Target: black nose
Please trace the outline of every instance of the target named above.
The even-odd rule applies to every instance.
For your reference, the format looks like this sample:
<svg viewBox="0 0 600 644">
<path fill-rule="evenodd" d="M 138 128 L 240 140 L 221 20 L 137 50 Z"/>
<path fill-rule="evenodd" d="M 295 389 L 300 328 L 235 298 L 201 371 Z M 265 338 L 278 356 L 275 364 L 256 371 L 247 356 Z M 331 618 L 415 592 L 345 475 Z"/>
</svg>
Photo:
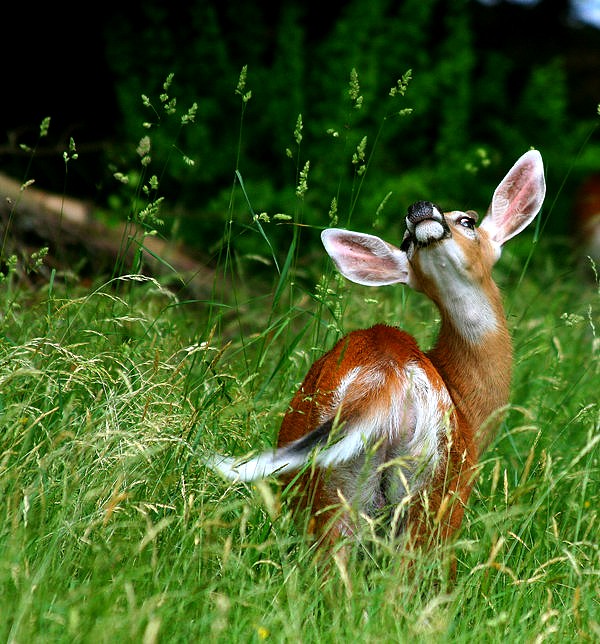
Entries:
<svg viewBox="0 0 600 644">
<path fill-rule="evenodd" d="M 434 212 L 439 212 L 439 210 L 433 203 L 426 201 L 417 201 L 408 208 L 407 217 L 413 224 L 423 220 L 435 218 Z"/>
</svg>

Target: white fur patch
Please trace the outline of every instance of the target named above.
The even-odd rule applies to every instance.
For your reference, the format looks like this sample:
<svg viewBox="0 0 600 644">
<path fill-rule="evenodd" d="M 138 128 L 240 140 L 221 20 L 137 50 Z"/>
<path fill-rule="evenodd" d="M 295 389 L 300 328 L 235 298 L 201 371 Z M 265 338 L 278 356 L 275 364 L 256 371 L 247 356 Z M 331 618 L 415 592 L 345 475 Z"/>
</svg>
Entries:
<svg viewBox="0 0 600 644">
<path fill-rule="evenodd" d="M 381 389 L 380 397 L 375 396 L 376 403 L 366 407 L 359 417 L 351 419 L 342 426 L 338 440 L 312 454 L 294 451 L 294 443 L 273 451 L 267 451 L 241 463 L 233 458 L 216 455 L 204 461 L 207 466 L 234 480 L 251 481 L 272 475 L 297 471 L 313 458 L 316 465 L 325 468 L 347 467 L 356 459 L 360 460 L 370 447 L 383 441 L 390 459 L 405 458 L 418 465 L 407 470 L 412 489 L 420 487 L 435 470 L 442 456 L 440 449 L 442 434 L 447 431 L 453 407 L 448 391 L 433 386 L 422 367 L 415 363 L 410 363 L 401 368 L 397 364 L 375 369 L 357 368 L 350 371 L 342 381 L 334 398 L 343 407 L 345 401 L 359 401 L 366 388 L 372 393 L 373 387 Z M 328 420 L 336 415 L 337 408 L 329 409 Z M 361 464 L 358 463 L 355 474 L 359 477 Z M 394 378 L 393 384 L 385 378 Z"/>
<path fill-rule="evenodd" d="M 496 330 L 498 326 L 496 315 L 487 296 L 478 284 L 473 284 L 468 271 L 468 263 L 460 246 L 455 239 L 447 239 L 442 246 L 433 246 L 420 250 L 419 260 L 421 269 L 426 275 L 434 277 L 442 305 L 458 333 L 467 340 L 473 343 L 477 343 L 487 334 Z"/>
<path fill-rule="evenodd" d="M 453 407 L 453 402 L 446 388 L 437 388 L 433 386 L 423 369 L 415 364 L 408 364 L 406 371 L 409 377 L 409 388 L 406 395 L 412 399 L 414 415 L 414 423 L 412 436 L 408 444 L 408 450 L 412 456 L 421 458 L 430 463 L 437 463 L 439 456 L 439 446 L 441 435 L 446 432 Z"/>
<path fill-rule="evenodd" d="M 342 403 L 346 397 L 349 389 L 353 386 L 358 376 L 361 372 L 361 367 L 354 367 L 347 372 L 342 378 L 339 385 L 333 394 L 332 404 L 332 408 L 320 408 L 320 416 L 321 422 L 325 422 L 330 418 L 335 415 L 335 411 Z"/>
<path fill-rule="evenodd" d="M 304 456 L 298 456 L 294 459 L 288 455 L 282 454 L 282 449 L 274 451 L 266 451 L 251 459 L 244 462 L 234 458 L 220 455 L 215 455 L 206 459 L 203 463 L 209 468 L 217 471 L 227 478 L 247 482 L 268 477 L 276 473 L 281 474 L 298 470 L 306 460 Z"/>
<path fill-rule="evenodd" d="M 433 220 L 425 220 L 418 223 L 415 228 L 415 236 L 420 243 L 427 244 L 433 241 L 439 240 L 444 236 L 445 232 L 444 228 L 441 223 Z"/>
</svg>

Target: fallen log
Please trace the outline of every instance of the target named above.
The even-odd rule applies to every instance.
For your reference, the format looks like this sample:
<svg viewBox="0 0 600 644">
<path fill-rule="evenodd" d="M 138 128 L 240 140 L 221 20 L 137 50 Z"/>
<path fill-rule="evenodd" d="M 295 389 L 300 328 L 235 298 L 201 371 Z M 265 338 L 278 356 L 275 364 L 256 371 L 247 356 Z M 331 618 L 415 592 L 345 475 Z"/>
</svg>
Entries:
<svg viewBox="0 0 600 644">
<path fill-rule="evenodd" d="M 154 236 L 145 235 L 140 227 L 130 222 L 112 226 L 105 225 L 94 216 L 94 205 L 89 202 L 41 190 L 30 184 L 22 184 L 0 172 L 0 233 L 2 241 L 0 258 L 4 264 L 9 255 L 27 256 L 43 247 L 48 247 L 49 251 L 44 263 L 48 268 L 95 278 L 112 273 L 116 266 L 130 267 L 134 265 L 135 255 L 141 248 L 144 257 L 139 271 L 165 282 L 175 292 L 184 291 L 187 296 L 203 298 L 210 294 L 214 281 L 214 270 L 204 264 L 188 249 L 179 244 Z"/>
</svg>

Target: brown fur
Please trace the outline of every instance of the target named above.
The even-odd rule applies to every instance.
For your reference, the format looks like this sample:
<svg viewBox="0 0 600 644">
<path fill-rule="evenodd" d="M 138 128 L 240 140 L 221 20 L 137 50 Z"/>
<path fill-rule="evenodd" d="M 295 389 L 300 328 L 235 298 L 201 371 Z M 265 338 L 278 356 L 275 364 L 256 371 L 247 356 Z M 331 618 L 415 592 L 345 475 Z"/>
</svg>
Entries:
<svg viewBox="0 0 600 644">
<path fill-rule="evenodd" d="M 526 151 L 496 188 L 487 215 L 476 229 L 474 213 L 455 211 L 443 214 L 432 202 L 419 201 L 407 209 L 407 233 L 400 249 L 373 235 L 329 228 L 322 233 L 323 244 L 342 275 L 359 284 L 377 286 L 402 283 L 422 292 L 438 306 L 442 322 L 436 344 L 427 354 L 419 349 L 414 338 L 397 328 L 380 324 L 350 333 L 313 364 L 282 421 L 275 453 L 264 452 L 238 465 L 233 458 L 217 457 L 210 462 L 228 477 L 249 480 L 278 473 L 291 490 L 291 504 L 308 519 L 307 527 L 322 546 L 321 552 L 330 552 L 343 536 L 356 537 L 361 514 L 371 526 L 380 523 L 391 537 L 404 536 L 409 547 L 429 546 L 452 537 L 460 527 L 477 472 L 478 459 L 493 438 L 509 398 L 512 350 L 500 294 L 490 274 L 505 241 L 522 231 L 539 212 L 546 192 L 540 152 Z"/>
</svg>

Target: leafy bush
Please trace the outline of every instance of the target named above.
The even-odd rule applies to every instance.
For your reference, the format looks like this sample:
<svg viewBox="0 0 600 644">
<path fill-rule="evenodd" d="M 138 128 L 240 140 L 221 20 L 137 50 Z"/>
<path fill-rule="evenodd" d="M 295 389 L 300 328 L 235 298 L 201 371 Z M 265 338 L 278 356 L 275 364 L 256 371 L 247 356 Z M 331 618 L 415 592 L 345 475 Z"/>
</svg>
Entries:
<svg viewBox="0 0 600 644">
<path fill-rule="evenodd" d="M 467 203 L 470 208 L 483 210 L 498 174 L 529 146 L 539 147 L 548 163 L 549 184 L 562 185 L 593 125 L 569 118 L 568 87 L 561 60 L 531 56 L 527 67 L 513 53 L 475 37 L 475 3 L 411 0 L 398 4 L 383 0 L 355 0 L 328 8 L 286 1 L 275 12 L 267 12 L 259 1 L 230 7 L 216 2 L 197 2 L 171 9 L 152 1 L 142 5 L 144 30 L 137 29 L 135 20 L 116 18 L 107 35 L 109 56 L 119 88 L 123 137 L 130 137 L 149 116 L 139 97 L 151 87 L 158 93 L 165 77 L 174 72 L 173 92 L 183 110 L 197 103 L 195 124 L 183 130 L 158 114 L 151 138 L 157 171 L 170 202 L 167 219 L 180 218 L 179 234 L 207 249 L 219 244 L 224 221 L 234 221 L 233 245 L 242 252 L 252 252 L 252 244 L 242 232 L 251 219 L 245 197 L 236 200 L 231 210 L 232 167 L 239 168 L 254 212 L 297 214 L 295 191 L 301 169 L 309 162 L 308 190 L 302 205 L 302 223 L 326 226 L 329 206 L 335 197 L 340 221 L 366 230 L 376 221 L 381 227 L 394 228 L 410 201 L 434 195 L 445 208 Z M 572 190 L 561 190 L 546 226 L 556 233 L 566 231 L 565 218 Z M 386 100 L 390 89 L 409 68 L 413 74 L 409 94 L 399 107 Z M 247 67 L 247 92 L 251 93 L 241 125 L 235 87 L 241 68 Z M 352 158 L 363 140 L 367 172 L 358 178 Z M 349 73 L 356 69 L 361 108 L 348 97 Z M 304 125 L 301 145 L 296 143 L 293 133 L 300 114 Z M 192 168 L 173 156 L 174 147 L 196 161 Z M 599 147 L 587 142 L 588 159 L 600 158 Z M 284 229 L 272 233 L 286 247 Z M 410 116 L 395 118 L 394 113 L 411 108 Z M 391 191 L 385 210 L 374 214 Z"/>
</svg>

